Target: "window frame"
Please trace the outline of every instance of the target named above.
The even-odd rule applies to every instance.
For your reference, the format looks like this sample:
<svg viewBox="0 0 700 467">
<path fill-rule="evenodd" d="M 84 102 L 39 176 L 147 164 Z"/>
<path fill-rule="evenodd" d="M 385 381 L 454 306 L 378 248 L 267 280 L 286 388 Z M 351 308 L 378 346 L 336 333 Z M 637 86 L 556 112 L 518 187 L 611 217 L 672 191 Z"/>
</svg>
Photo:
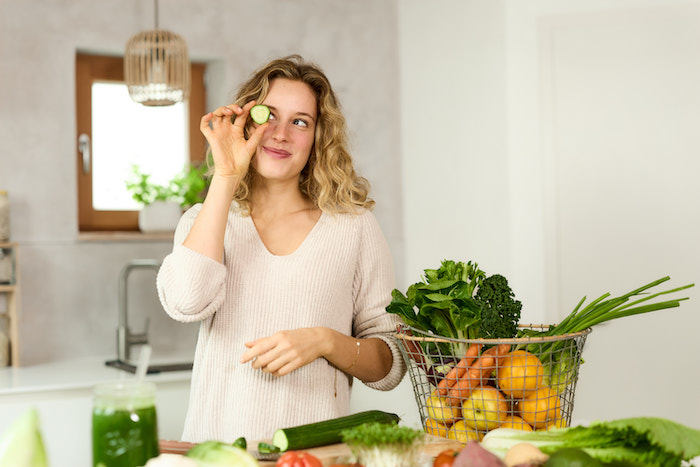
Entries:
<svg viewBox="0 0 700 467">
<path fill-rule="evenodd" d="M 91 101 L 92 85 L 94 81 L 124 82 L 124 74 L 123 57 L 80 53 L 76 53 L 76 156 L 78 224 L 79 232 L 102 231 L 138 231 L 138 211 L 100 211 L 93 209 L 92 198 L 92 163 L 87 173 L 83 172 L 83 161 L 78 142 L 80 134 L 87 134 L 92 142 L 92 105 Z M 205 112 L 206 104 L 205 72 L 206 63 L 192 63 L 191 64 L 191 87 L 189 100 L 189 160 L 194 163 L 204 161 L 207 146 L 205 139 L 199 130 L 199 123 Z"/>
</svg>

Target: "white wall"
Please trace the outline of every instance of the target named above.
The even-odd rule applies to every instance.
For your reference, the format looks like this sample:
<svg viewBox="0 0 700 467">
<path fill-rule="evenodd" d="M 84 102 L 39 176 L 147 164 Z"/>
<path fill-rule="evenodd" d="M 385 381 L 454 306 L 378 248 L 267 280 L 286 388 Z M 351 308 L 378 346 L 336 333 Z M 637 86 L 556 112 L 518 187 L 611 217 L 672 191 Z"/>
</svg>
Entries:
<svg viewBox="0 0 700 467">
<path fill-rule="evenodd" d="M 424 2 L 407 0 L 399 2 L 403 165 L 405 211 L 406 283 L 415 282 L 424 268 L 436 266 L 442 258 L 476 260 L 488 272 L 504 272 L 524 306 L 524 322 L 558 322 L 586 294 L 591 300 L 608 291 L 616 296 L 668 274 L 674 287 L 695 281 L 698 276 L 699 192 L 693 179 L 699 169 L 697 132 L 698 108 L 700 3 L 696 1 L 613 0 L 449 1 Z M 681 308 L 650 316 L 632 317 L 596 328 L 586 344 L 573 419 L 578 420 L 646 415 L 664 416 L 700 428 L 700 401 L 697 397 L 700 344 L 694 332 L 700 324 L 696 294 L 692 288 Z"/>
<path fill-rule="evenodd" d="M 85 242 L 78 239 L 76 209 L 75 50 L 120 54 L 131 35 L 154 26 L 152 0 L 76 0 L 55 2 L 0 0 L 0 187 L 9 191 L 11 206 L 11 237 L 21 245 L 22 298 L 21 359 L 24 365 L 89 355 L 115 355 L 118 274 L 127 260 L 135 258 L 162 258 L 172 249 L 169 241 L 141 241 Z M 400 198 L 397 41 L 395 4 L 392 0 L 330 1 L 319 2 L 314 0 L 235 2 L 224 0 L 164 0 L 159 5 L 159 26 L 180 33 L 188 43 L 192 59 L 213 62 L 208 98 L 210 108 L 229 102 L 238 85 L 256 68 L 272 58 L 296 52 L 321 64 L 333 83 L 343 105 L 351 134 L 352 152 L 359 172 L 370 180 L 377 205 L 375 212 L 389 241 L 399 274 L 403 271 L 402 217 Z M 144 286 L 129 289 L 137 299 L 130 308 L 133 327 L 141 330 L 145 315 L 151 313 L 151 336 L 180 341 L 174 325 L 161 311 L 154 293 L 153 274 L 149 271 L 131 277 Z M 189 343 L 195 334 L 182 331 Z"/>
</svg>

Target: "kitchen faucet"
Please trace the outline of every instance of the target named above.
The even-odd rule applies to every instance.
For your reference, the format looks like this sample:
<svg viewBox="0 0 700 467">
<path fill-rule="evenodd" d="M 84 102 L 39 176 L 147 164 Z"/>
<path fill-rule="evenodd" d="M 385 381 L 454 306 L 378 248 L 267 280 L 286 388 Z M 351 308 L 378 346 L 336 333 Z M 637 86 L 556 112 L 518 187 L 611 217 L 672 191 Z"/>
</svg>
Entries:
<svg viewBox="0 0 700 467">
<path fill-rule="evenodd" d="M 150 259 L 136 259 L 128 262 L 123 268 L 120 273 L 119 280 L 119 325 L 117 331 L 117 355 L 118 361 L 125 362 L 129 360 L 131 346 L 148 343 L 148 319 L 147 317 L 144 332 L 140 333 L 132 333 L 129 328 L 128 324 L 127 303 L 127 283 L 129 274 L 135 269 L 155 269 L 157 272 L 161 265 L 161 261 Z"/>
</svg>

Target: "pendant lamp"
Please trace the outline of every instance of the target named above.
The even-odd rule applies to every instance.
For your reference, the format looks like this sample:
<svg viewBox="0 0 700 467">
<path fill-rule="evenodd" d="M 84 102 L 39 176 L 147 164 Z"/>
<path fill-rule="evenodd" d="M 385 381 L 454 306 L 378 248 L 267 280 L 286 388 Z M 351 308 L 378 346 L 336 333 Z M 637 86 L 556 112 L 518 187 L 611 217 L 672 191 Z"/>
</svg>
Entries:
<svg viewBox="0 0 700 467">
<path fill-rule="evenodd" d="M 187 100 L 190 92 L 190 66 L 187 45 L 183 38 L 172 32 L 158 28 L 158 0 L 154 0 L 155 12 L 155 29 L 141 32 L 131 37 L 127 43 L 124 60 L 125 79 L 130 97 L 136 102 L 148 106 L 166 106 Z"/>
</svg>

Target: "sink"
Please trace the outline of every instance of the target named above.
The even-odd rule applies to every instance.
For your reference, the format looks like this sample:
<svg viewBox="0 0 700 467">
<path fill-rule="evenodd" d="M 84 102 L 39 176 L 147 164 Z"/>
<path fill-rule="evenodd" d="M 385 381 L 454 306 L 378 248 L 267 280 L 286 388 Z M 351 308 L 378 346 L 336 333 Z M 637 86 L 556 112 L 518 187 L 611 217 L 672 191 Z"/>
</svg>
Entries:
<svg viewBox="0 0 700 467">
<path fill-rule="evenodd" d="M 117 359 L 105 361 L 106 366 L 117 368 L 135 374 L 137 366 L 132 354 L 132 347 L 143 345 L 149 345 L 148 328 L 149 318 L 146 318 L 146 329 L 140 333 L 133 333 L 128 326 L 127 293 L 128 278 L 131 272 L 136 269 L 148 269 L 158 272 L 162 261 L 154 259 L 134 259 L 127 262 L 120 272 L 118 287 L 118 317 L 117 340 Z M 182 349 L 178 350 L 161 347 L 153 352 L 161 352 L 152 354 L 146 374 L 151 374 L 172 371 L 187 371 L 192 370 L 193 364 L 190 360 L 193 354 L 193 349 L 187 350 Z"/>
<path fill-rule="evenodd" d="M 150 364 L 147 370 L 147 374 L 155 374 L 163 372 L 176 371 L 190 371 L 194 365 L 191 363 L 174 363 Z M 136 365 L 132 363 L 120 360 L 109 360 L 105 362 L 106 366 L 117 368 L 126 371 L 135 375 L 136 369 Z"/>
</svg>

